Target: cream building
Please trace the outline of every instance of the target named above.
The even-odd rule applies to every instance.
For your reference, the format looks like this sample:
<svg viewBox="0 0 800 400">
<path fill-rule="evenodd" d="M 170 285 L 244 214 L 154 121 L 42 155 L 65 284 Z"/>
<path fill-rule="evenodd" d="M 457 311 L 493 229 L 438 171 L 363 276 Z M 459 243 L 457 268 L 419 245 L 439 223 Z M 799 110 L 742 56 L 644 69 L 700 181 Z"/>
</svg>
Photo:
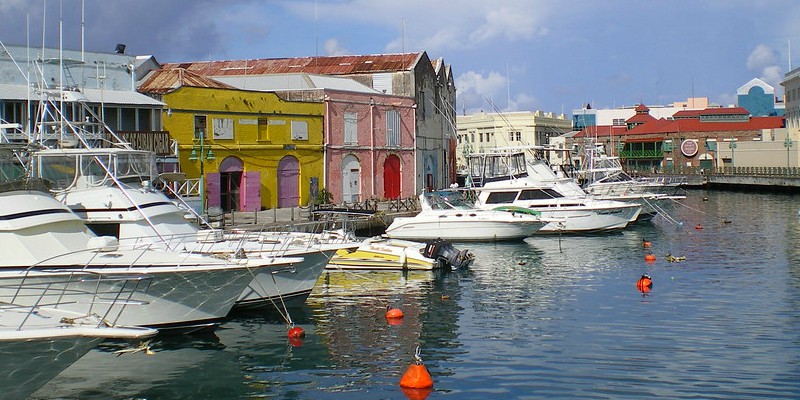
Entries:
<svg viewBox="0 0 800 400">
<path fill-rule="evenodd" d="M 540 111 L 526 111 L 522 112 L 494 113 L 481 112 L 469 115 L 460 115 L 456 117 L 458 143 L 456 153 L 459 174 L 466 171 L 466 156 L 472 153 L 488 151 L 496 147 L 531 146 L 539 146 L 548 144 L 550 138 L 559 136 L 572 130 L 572 121 L 563 114 L 559 115 Z"/>
</svg>

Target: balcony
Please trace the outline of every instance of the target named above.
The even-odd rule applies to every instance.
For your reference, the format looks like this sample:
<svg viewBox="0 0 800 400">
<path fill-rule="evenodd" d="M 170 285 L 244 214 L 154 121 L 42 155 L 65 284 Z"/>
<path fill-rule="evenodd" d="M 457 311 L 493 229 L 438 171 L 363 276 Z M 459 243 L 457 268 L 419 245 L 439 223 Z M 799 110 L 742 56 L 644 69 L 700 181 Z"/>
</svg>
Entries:
<svg viewBox="0 0 800 400">
<path fill-rule="evenodd" d="M 619 157 L 622 159 L 664 159 L 664 152 L 661 150 L 623 150 L 619 152 Z"/>
<path fill-rule="evenodd" d="M 132 148 L 138 150 L 144 150 L 153 152 L 157 155 L 164 156 L 173 154 L 171 147 L 170 148 L 171 139 L 168 131 L 118 131 L 116 133 L 122 141 L 129 143 Z M 107 141 L 112 138 L 106 137 Z"/>
</svg>

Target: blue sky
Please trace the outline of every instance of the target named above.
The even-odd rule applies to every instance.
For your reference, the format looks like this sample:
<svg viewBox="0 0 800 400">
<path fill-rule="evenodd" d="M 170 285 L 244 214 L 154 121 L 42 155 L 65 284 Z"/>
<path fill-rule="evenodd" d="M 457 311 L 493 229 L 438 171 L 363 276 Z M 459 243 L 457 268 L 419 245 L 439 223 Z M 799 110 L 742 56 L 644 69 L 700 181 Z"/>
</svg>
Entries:
<svg viewBox="0 0 800 400">
<path fill-rule="evenodd" d="M 674 0 L 667 2 L 623 0 L 517 0 L 495 1 L 464 0 L 448 1 L 424 0 L 295 0 L 85 0 L 87 50 L 112 52 L 117 43 L 125 43 L 129 54 L 152 54 L 161 62 L 191 61 L 214 59 L 246 59 L 427 51 L 431 58 L 442 58 L 452 66 L 458 93 L 458 112 L 539 110 L 567 114 L 587 103 L 600 108 L 639 104 L 666 104 L 693 96 L 708 97 L 713 104 L 735 104 L 736 88 L 757 77 L 774 86 L 779 97 L 784 93 L 779 83 L 786 71 L 800 63 L 800 3 L 795 0 Z M 46 46 L 58 47 L 59 14 L 63 22 L 65 48 L 80 49 L 81 0 L 0 0 L 0 41 L 9 44 L 42 44 L 43 11 L 46 7 Z"/>
</svg>

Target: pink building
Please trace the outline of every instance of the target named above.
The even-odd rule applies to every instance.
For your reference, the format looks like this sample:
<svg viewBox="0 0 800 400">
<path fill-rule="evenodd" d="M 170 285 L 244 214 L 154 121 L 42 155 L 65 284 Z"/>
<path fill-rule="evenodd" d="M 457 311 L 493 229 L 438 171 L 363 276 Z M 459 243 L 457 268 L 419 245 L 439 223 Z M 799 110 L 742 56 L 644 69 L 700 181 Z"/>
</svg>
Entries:
<svg viewBox="0 0 800 400">
<path fill-rule="evenodd" d="M 383 199 L 406 198 L 415 196 L 415 103 L 413 98 L 374 93 L 341 91 L 325 89 L 324 141 L 326 188 L 333 196 L 333 202 L 354 202 L 372 198 Z"/>
</svg>

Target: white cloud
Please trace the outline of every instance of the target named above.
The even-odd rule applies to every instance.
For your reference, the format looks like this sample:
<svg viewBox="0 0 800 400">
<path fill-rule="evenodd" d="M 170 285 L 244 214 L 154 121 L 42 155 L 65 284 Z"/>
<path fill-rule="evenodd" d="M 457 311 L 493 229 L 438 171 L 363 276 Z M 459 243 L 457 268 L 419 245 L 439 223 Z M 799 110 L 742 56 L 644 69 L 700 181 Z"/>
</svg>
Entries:
<svg viewBox="0 0 800 400">
<path fill-rule="evenodd" d="M 747 68 L 752 71 L 760 71 L 767 67 L 774 65 L 778 62 L 779 56 L 777 52 L 772 48 L 763 44 L 759 44 L 751 53 L 748 57 L 747 62 Z"/>
<path fill-rule="evenodd" d="M 339 41 L 335 39 L 331 38 L 324 41 L 324 51 L 326 55 L 332 56 L 345 55 L 350 54 L 350 52 L 338 42 Z"/>
<path fill-rule="evenodd" d="M 474 71 L 469 71 L 457 77 L 455 81 L 457 89 L 459 108 L 471 111 L 479 110 L 494 111 L 493 103 L 496 108 L 501 108 L 507 101 L 498 101 L 495 96 L 502 94 L 501 98 L 506 99 L 507 77 L 504 76 L 497 72 L 493 71 L 485 75 Z"/>
<path fill-rule="evenodd" d="M 784 74 L 781 67 L 775 65 L 764 68 L 763 73 L 760 79 L 761 79 L 777 89 L 780 88 L 780 83 L 783 79 Z"/>
</svg>

